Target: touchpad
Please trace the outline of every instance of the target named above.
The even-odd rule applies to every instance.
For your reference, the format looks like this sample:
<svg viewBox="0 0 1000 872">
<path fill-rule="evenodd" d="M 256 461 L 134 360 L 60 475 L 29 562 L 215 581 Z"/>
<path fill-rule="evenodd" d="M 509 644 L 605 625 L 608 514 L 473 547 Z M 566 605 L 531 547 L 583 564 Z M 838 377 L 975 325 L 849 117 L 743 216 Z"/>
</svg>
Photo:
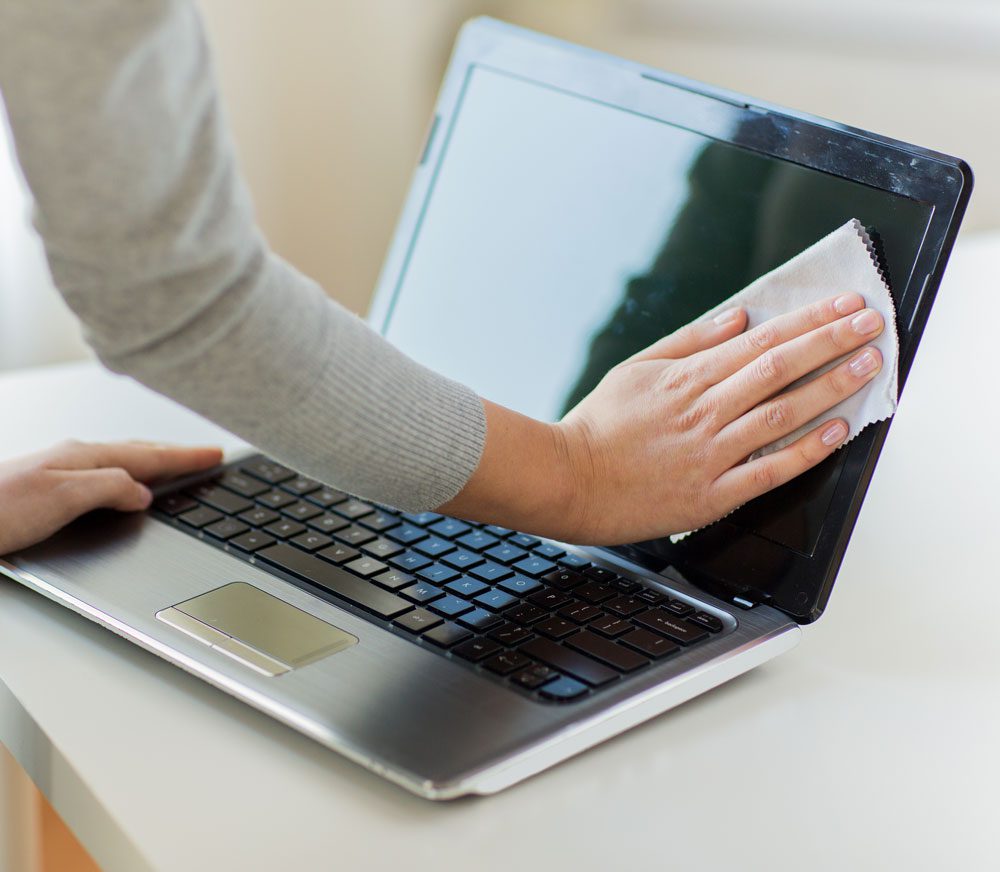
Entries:
<svg viewBox="0 0 1000 872">
<path fill-rule="evenodd" d="M 278 675 L 346 649 L 359 641 L 356 637 L 247 583 L 234 582 L 156 613 L 158 619 L 267 675 Z"/>
</svg>

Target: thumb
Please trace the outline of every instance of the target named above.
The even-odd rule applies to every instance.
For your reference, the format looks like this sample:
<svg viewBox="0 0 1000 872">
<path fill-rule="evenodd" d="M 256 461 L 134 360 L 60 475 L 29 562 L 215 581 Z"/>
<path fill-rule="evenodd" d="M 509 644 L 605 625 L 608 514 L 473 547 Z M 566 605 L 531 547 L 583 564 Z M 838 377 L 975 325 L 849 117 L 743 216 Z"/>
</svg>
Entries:
<svg viewBox="0 0 1000 872">
<path fill-rule="evenodd" d="M 152 493 L 146 486 L 136 481 L 123 468 L 112 467 L 90 470 L 73 470 L 64 472 L 69 494 L 68 506 L 74 517 L 98 508 L 106 508 L 124 511 L 138 511 L 147 508 L 152 500 Z"/>
</svg>

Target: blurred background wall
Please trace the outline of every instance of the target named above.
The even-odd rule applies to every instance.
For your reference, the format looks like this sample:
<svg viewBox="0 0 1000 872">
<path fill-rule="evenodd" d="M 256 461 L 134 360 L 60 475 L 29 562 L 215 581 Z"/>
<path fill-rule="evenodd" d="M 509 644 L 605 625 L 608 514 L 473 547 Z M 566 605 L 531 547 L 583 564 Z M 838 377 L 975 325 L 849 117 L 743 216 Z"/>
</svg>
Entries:
<svg viewBox="0 0 1000 872">
<path fill-rule="evenodd" d="M 259 219 L 273 247 L 356 312 L 365 310 L 426 129 L 436 90 L 458 26 L 472 15 L 487 14 L 759 97 L 965 157 L 977 172 L 977 185 L 965 232 L 1000 227 L 1000 5 L 994 0 L 840 0 L 835 4 L 814 0 L 474 0 L 201 0 L 241 161 L 256 201 Z M 27 202 L 3 145 L 0 149 L 0 369 L 73 358 L 86 354 L 75 325 L 51 289 L 40 250 L 26 223 Z"/>
</svg>

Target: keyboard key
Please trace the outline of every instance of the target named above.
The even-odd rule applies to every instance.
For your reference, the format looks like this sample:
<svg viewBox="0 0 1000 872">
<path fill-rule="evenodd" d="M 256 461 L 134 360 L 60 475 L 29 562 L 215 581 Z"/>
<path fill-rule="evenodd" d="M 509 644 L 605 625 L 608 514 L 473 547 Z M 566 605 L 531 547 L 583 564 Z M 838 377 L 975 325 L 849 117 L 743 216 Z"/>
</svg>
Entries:
<svg viewBox="0 0 1000 872">
<path fill-rule="evenodd" d="M 693 623 L 713 633 L 721 632 L 724 627 L 723 622 L 718 618 L 705 612 L 697 611 L 689 620 Z"/>
<path fill-rule="evenodd" d="M 376 537 L 374 533 L 358 525 L 351 525 L 335 533 L 337 539 L 354 547 L 358 547 L 368 542 L 373 541 Z"/>
<path fill-rule="evenodd" d="M 315 552 L 332 544 L 333 540 L 324 534 L 313 531 L 307 531 L 290 540 L 290 543 L 309 552 Z"/>
<path fill-rule="evenodd" d="M 514 596 L 501 590 L 491 590 L 474 598 L 474 602 L 490 610 L 498 612 L 503 610 L 518 601 Z"/>
<path fill-rule="evenodd" d="M 494 642 L 488 639 L 481 637 L 477 637 L 462 643 L 452 650 L 455 655 L 472 662 L 477 662 L 495 654 L 500 650 L 499 646 Z"/>
<path fill-rule="evenodd" d="M 503 564 L 508 565 L 524 558 L 528 553 L 524 550 L 512 545 L 507 542 L 503 542 L 484 552 L 484 556 Z"/>
<path fill-rule="evenodd" d="M 434 536 L 415 544 L 413 549 L 430 557 L 436 558 L 455 550 L 455 545 L 447 540 Z"/>
<path fill-rule="evenodd" d="M 471 529 L 469 525 L 453 518 L 445 518 L 431 525 L 429 529 L 432 533 L 445 538 L 455 538 L 466 533 Z"/>
<path fill-rule="evenodd" d="M 563 591 L 570 590 L 582 584 L 586 579 L 578 573 L 571 570 L 560 570 L 556 570 L 545 574 L 542 579 L 546 584 Z"/>
<path fill-rule="evenodd" d="M 664 601 L 666 598 L 663 594 L 657 591 L 648 588 L 640 591 L 634 596 L 646 603 L 654 605 L 658 604 Z"/>
<path fill-rule="evenodd" d="M 285 507 L 281 510 L 283 514 L 296 520 L 305 521 L 322 514 L 322 510 L 318 507 L 310 503 L 302 501 L 298 501 Z"/>
<path fill-rule="evenodd" d="M 233 518 L 225 518 L 203 528 L 206 533 L 218 539 L 226 540 L 250 530 L 247 525 Z"/>
<path fill-rule="evenodd" d="M 321 488 L 321 484 L 314 480 L 303 476 L 299 476 L 291 480 L 285 482 L 280 486 L 284 489 L 298 496 L 302 496 L 317 491 Z"/>
<path fill-rule="evenodd" d="M 405 600 L 351 574 L 339 567 L 301 551 L 283 542 L 257 552 L 256 559 L 262 559 L 292 574 L 316 585 L 384 619 L 390 619 L 412 609 L 412 605 Z"/>
<path fill-rule="evenodd" d="M 188 495 L 192 496 L 202 503 L 224 513 L 234 515 L 252 508 L 253 502 L 221 487 L 209 484 L 204 484 L 192 488 L 187 491 Z"/>
<path fill-rule="evenodd" d="M 518 572 L 535 577 L 540 576 L 556 568 L 555 564 L 540 557 L 530 557 L 515 564 L 513 567 Z"/>
<path fill-rule="evenodd" d="M 595 606 L 581 602 L 574 602 L 558 610 L 558 615 L 579 624 L 586 624 L 602 615 L 601 610 Z"/>
<path fill-rule="evenodd" d="M 245 462 L 240 466 L 239 470 L 273 485 L 296 477 L 295 473 L 286 467 L 264 458 L 256 458 Z"/>
<path fill-rule="evenodd" d="M 400 595 L 413 602 L 422 604 L 431 602 L 444 596 L 444 592 L 439 588 L 431 584 L 424 582 L 417 583 L 400 591 Z"/>
<path fill-rule="evenodd" d="M 253 552 L 266 547 L 276 542 L 275 538 L 265 533 L 258 531 L 251 531 L 230 540 L 228 544 L 246 552 Z"/>
<path fill-rule="evenodd" d="M 522 603 L 504 612 L 504 617 L 509 620 L 525 625 L 529 625 L 546 617 L 548 613 L 544 610 L 527 603 Z"/>
<path fill-rule="evenodd" d="M 395 568 L 404 571 L 412 573 L 417 571 L 427 566 L 431 565 L 432 561 L 423 555 L 411 551 L 407 551 L 400 555 L 390 558 L 388 563 Z"/>
<path fill-rule="evenodd" d="M 261 527 L 271 523 L 279 519 L 279 514 L 273 510 L 257 506 L 240 514 L 238 518 L 249 525 L 254 526 Z"/>
<path fill-rule="evenodd" d="M 375 511 L 374 507 L 367 503 L 356 499 L 351 499 L 333 507 L 333 511 L 351 520 L 356 520 L 371 514 Z"/>
<path fill-rule="evenodd" d="M 334 544 L 318 552 L 318 556 L 323 559 L 336 564 L 341 564 L 354 559 L 360 556 L 360 552 L 346 545 L 339 543 Z"/>
<path fill-rule="evenodd" d="M 533 536 L 521 533 L 517 533 L 507 539 L 508 542 L 525 549 L 530 549 L 541 543 L 541 540 Z"/>
<path fill-rule="evenodd" d="M 536 546 L 533 550 L 535 555 L 551 560 L 555 560 L 566 553 L 563 549 L 551 543 L 543 543 Z"/>
<path fill-rule="evenodd" d="M 486 669 L 499 675 L 506 675 L 524 668 L 531 663 L 530 659 L 521 654 L 517 651 L 502 651 L 482 661 L 481 665 Z"/>
<path fill-rule="evenodd" d="M 385 538 L 378 538 L 363 545 L 361 549 L 363 552 L 379 559 L 386 559 L 400 553 L 404 550 L 402 546 Z"/>
<path fill-rule="evenodd" d="M 681 617 L 685 617 L 694 613 L 694 608 L 688 604 L 676 599 L 671 599 L 662 605 L 662 607 L 673 614 Z"/>
<path fill-rule="evenodd" d="M 647 608 L 646 604 L 634 597 L 622 595 L 604 604 L 604 608 L 619 615 L 626 616 L 634 614 Z"/>
<path fill-rule="evenodd" d="M 389 570 L 374 577 L 371 580 L 380 585 L 394 591 L 406 587 L 415 581 L 414 576 L 395 570 Z"/>
<path fill-rule="evenodd" d="M 569 595 L 557 590 L 549 588 L 543 588 L 531 594 L 525 599 L 532 604 L 551 612 L 565 604 L 570 600 Z"/>
<path fill-rule="evenodd" d="M 192 527 L 199 529 L 222 519 L 223 515 L 219 512 L 205 506 L 199 506 L 199 507 L 188 511 L 178 516 L 178 520 Z"/>
<path fill-rule="evenodd" d="M 482 582 L 472 578 L 466 577 L 461 577 L 449 582 L 445 585 L 446 589 L 455 594 L 468 599 L 477 596 L 485 591 L 489 590 L 489 586 Z"/>
<path fill-rule="evenodd" d="M 559 563 L 565 567 L 578 570 L 588 567 L 591 563 L 587 559 L 575 554 L 569 553 L 559 559 Z"/>
<path fill-rule="evenodd" d="M 363 556 L 353 561 L 344 565 L 344 569 L 367 578 L 379 574 L 389 568 L 385 564 L 371 557 Z"/>
<path fill-rule="evenodd" d="M 492 562 L 487 562 L 479 566 L 472 568 L 469 572 L 470 575 L 488 583 L 494 583 L 502 580 L 508 578 L 513 575 L 512 571 L 506 567 Z"/>
<path fill-rule="evenodd" d="M 566 645 L 591 656 L 612 666 L 622 672 L 630 672 L 647 665 L 649 661 L 634 651 L 621 646 L 588 630 L 583 630 L 566 640 Z"/>
<path fill-rule="evenodd" d="M 298 535 L 306 530 L 305 526 L 299 522 L 288 519 L 282 519 L 267 526 L 264 530 L 277 538 L 285 539 L 293 537 Z"/>
<path fill-rule="evenodd" d="M 514 531 L 498 525 L 488 525 L 482 528 L 489 534 L 499 538 L 504 538 L 512 534 Z"/>
<path fill-rule="evenodd" d="M 408 632 L 416 634 L 420 633 L 438 626 L 443 622 L 441 618 L 423 609 L 417 608 L 395 619 L 393 623 Z"/>
<path fill-rule="evenodd" d="M 466 570 L 485 562 L 480 555 L 465 549 L 460 549 L 449 554 L 443 557 L 443 562 L 457 569 Z"/>
<path fill-rule="evenodd" d="M 509 592 L 519 596 L 524 596 L 539 589 L 543 586 L 537 580 L 520 575 L 517 575 L 500 582 L 499 587 Z"/>
<path fill-rule="evenodd" d="M 366 516 L 358 521 L 363 525 L 377 532 L 382 532 L 399 526 L 401 523 L 399 519 L 385 510 L 377 510 L 372 514 Z"/>
<path fill-rule="evenodd" d="M 470 637 L 473 634 L 468 630 L 450 622 L 444 622 L 425 633 L 422 638 L 425 640 L 443 648 L 448 648 Z"/>
<path fill-rule="evenodd" d="M 443 585 L 452 580 L 460 578 L 460 574 L 455 570 L 443 564 L 435 563 L 416 572 L 416 575 L 423 580 L 439 585 Z"/>
<path fill-rule="evenodd" d="M 485 632 L 500 625 L 504 621 L 500 617 L 490 612 L 483 609 L 476 609 L 465 614 L 459 619 L 459 623 L 463 625 L 479 632 Z"/>
<path fill-rule="evenodd" d="M 448 595 L 436 600 L 430 604 L 430 608 L 439 613 L 447 617 L 456 617 L 472 610 L 473 606 L 468 602 L 448 593 Z"/>
<path fill-rule="evenodd" d="M 640 584 L 632 579 L 624 578 L 618 578 L 613 584 L 616 589 L 626 594 L 632 594 L 642 589 Z"/>
<path fill-rule="evenodd" d="M 330 514 L 323 514 L 306 522 L 308 526 L 320 532 L 327 534 L 333 534 L 350 526 L 349 522 L 345 519 L 339 516 Z"/>
<path fill-rule="evenodd" d="M 418 513 L 404 513 L 402 516 L 403 519 L 419 527 L 425 527 L 441 519 L 443 516 L 437 513 L 429 511 Z"/>
<path fill-rule="evenodd" d="M 614 581 L 619 577 L 613 572 L 605 568 L 596 566 L 591 566 L 583 570 L 583 573 L 590 578 L 597 581 Z"/>
<path fill-rule="evenodd" d="M 578 631 L 579 627 L 575 624 L 565 619 L 557 617 L 550 617 L 545 620 L 538 623 L 533 626 L 533 631 L 552 639 L 560 640 Z"/>
<path fill-rule="evenodd" d="M 195 508 L 198 504 L 193 498 L 179 493 L 173 493 L 158 498 L 154 504 L 154 508 L 172 517 Z"/>
<path fill-rule="evenodd" d="M 536 638 L 523 644 L 519 650 L 524 654 L 549 665 L 595 687 L 601 686 L 617 679 L 619 675 L 608 667 L 589 657 L 561 646 L 547 639 Z"/>
<path fill-rule="evenodd" d="M 266 507 L 273 509 L 279 509 L 296 502 L 295 496 L 279 490 L 271 490 L 255 498 L 257 503 Z"/>
<path fill-rule="evenodd" d="M 514 623 L 507 622 L 489 632 L 489 638 L 500 644 L 510 647 L 514 646 L 531 637 L 531 632 Z"/>
<path fill-rule="evenodd" d="M 598 633 L 609 638 L 614 638 L 623 634 L 633 629 L 633 625 L 628 621 L 622 618 L 612 615 L 604 615 L 590 623 L 588 629 Z"/>
<path fill-rule="evenodd" d="M 539 691 L 541 696 L 556 701 L 569 701 L 586 693 L 587 687 L 574 679 L 565 676 L 544 685 Z"/>
<path fill-rule="evenodd" d="M 387 537 L 405 546 L 415 543 L 427 538 L 428 534 L 420 528 L 410 524 L 403 524 L 386 533 Z"/>
<path fill-rule="evenodd" d="M 636 629 L 619 638 L 622 643 L 629 646 L 654 659 L 662 657 L 680 650 L 678 645 L 663 637 L 644 629 Z"/>
<path fill-rule="evenodd" d="M 347 500 L 348 495 L 340 491 L 330 488 L 323 487 L 320 489 L 307 494 L 305 498 L 324 509 L 326 509 L 338 504 Z"/>
<path fill-rule="evenodd" d="M 517 673 L 511 675 L 509 679 L 511 682 L 529 690 L 534 690 L 546 683 L 551 681 L 559 675 L 549 667 L 539 664 L 533 664 Z"/>
<path fill-rule="evenodd" d="M 473 530 L 472 532 L 460 537 L 456 540 L 459 545 L 470 550 L 479 552 L 495 546 L 499 541 L 497 538 L 487 534 L 480 530 Z"/>
<path fill-rule="evenodd" d="M 598 604 L 615 597 L 616 593 L 612 586 L 605 582 L 592 581 L 574 590 L 574 596 L 593 604 Z"/>
<path fill-rule="evenodd" d="M 662 609 L 651 609 L 634 617 L 634 621 L 646 627 L 664 635 L 683 645 L 689 645 L 708 637 L 708 633 L 699 627 Z"/>
</svg>

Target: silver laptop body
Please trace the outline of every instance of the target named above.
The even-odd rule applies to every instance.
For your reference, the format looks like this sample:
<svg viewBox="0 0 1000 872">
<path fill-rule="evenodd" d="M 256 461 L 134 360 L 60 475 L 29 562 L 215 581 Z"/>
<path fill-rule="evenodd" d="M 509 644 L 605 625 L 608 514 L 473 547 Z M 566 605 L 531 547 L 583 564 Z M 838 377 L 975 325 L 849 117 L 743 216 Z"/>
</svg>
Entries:
<svg viewBox="0 0 1000 872">
<path fill-rule="evenodd" d="M 724 93 L 482 18 L 465 26 L 444 82 L 427 142 L 373 304 L 371 323 L 407 352 L 495 399 L 537 416 L 558 417 L 589 367 L 603 366 L 601 353 L 659 287 L 650 259 L 683 222 L 693 199 L 695 167 L 710 148 L 721 148 L 840 179 L 851 190 L 889 188 L 846 157 L 859 141 L 893 156 L 914 180 L 908 200 L 939 204 L 911 220 L 923 224 L 919 242 L 907 249 L 899 242 L 910 230 L 885 233 L 886 253 L 904 332 L 902 376 L 907 371 L 971 185 L 966 167 L 956 160 Z M 786 493 L 762 515 L 738 517 L 679 543 L 667 541 L 614 548 L 559 548 L 716 618 L 723 628 L 704 641 L 569 702 L 540 700 L 309 587 L 162 517 L 100 513 L 83 519 L 48 542 L 1 561 L 6 574 L 419 795 L 435 799 L 496 792 L 714 687 L 793 647 L 804 624 L 822 612 L 888 424 L 855 441 L 818 490 Z M 214 618 L 183 608 L 199 596 L 235 585 L 248 586 L 323 622 L 291 627 L 331 627 L 305 656 L 282 655 L 284 640 L 256 630 L 210 633 Z M 697 303 L 701 312 L 740 287 L 725 285 Z M 834 132 L 844 147 L 814 145 L 816 131 Z M 806 513 L 814 528 L 788 521 Z M 661 318 L 652 331 L 668 332 Z"/>
</svg>

